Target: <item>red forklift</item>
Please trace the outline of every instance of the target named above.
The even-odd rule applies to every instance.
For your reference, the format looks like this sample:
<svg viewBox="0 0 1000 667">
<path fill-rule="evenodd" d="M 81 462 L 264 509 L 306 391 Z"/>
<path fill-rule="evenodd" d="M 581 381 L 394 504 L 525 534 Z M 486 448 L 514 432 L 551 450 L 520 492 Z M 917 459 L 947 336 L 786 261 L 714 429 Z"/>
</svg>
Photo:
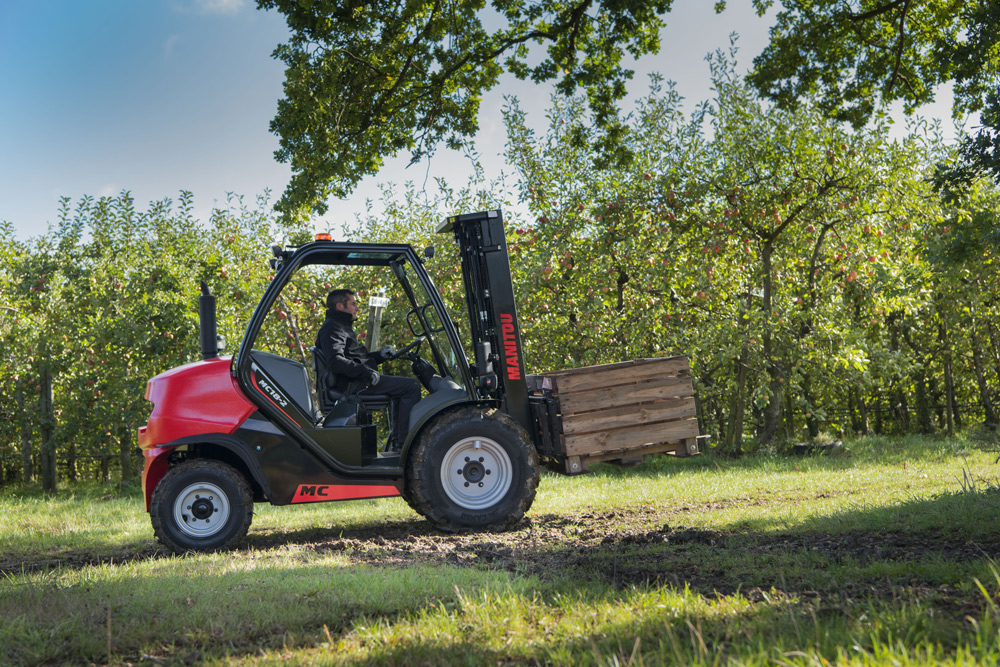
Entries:
<svg viewBox="0 0 1000 667">
<path fill-rule="evenodd" d="M 139 429 L 139 443 L 146 460 L 141 480 L 156 539 L 177 553 L 233 548 L 248 533 L 255 501 L 277 505 L 398 496 L 444 531 L 507 529 L 520 521 L 534 500 L 541 463 L 568 475 L 586 471 L 588 461 L 638 462 L 645 453 L 695 454 L 697 431 L 687 359 L 645 360 L 537 376 L 526 375 L 502 215 L 498 210 L 451 217 L 437 231 L 452 234 L 458 246 L 468 312 L 468 335 L 463 339 L 423 263 L 427 260 L 408 244 L 370 244 L 319 240 L 295 247 L 272 246 L 274 275 L 251 319 L 236 355 L 219 357 L 214 298 L 203 283 L 200 301 L 202 359 L 160 374 L 147 382 L 146 397 L 153 405 L 147 425 Z M 376 350 L 384 328 L 410 335 L 388 363 L 405 364 L 422 385 L 423 397 L 411 411 L 409 431 L 400 447 L 388 452 L 382 442 L 392 401 L 361 385 L 334 392 L 322 356 L 314 349 L 311 362 L 293 352 L 304 347 L 288 326 L 290 304 L 318 314 L 330 286 L 347 287 L 358 281 L 384 285 L 388 296 L 371 299 L 367 346 Z M 632 407 L 614 404 L 623 393 L 614 382 L 629 384 Z M 385 312 L 396 326 L 383 327 L 379 319 Z M 620 437 L 612 436 L 617 418 Z"/>
</svg>

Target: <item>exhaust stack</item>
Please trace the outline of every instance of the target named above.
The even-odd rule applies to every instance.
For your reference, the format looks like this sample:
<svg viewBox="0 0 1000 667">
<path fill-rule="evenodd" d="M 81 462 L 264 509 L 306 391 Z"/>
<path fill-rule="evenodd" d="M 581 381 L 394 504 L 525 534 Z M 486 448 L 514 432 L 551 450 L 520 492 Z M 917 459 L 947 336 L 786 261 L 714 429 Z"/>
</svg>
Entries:
<svg viewBox="0 0 1000 667">
<path fill-rule="evenodd" d="M 201 351 L 203 360 L 215 358 L 219 356 L 216 315 L 216 298 L 210 293 L 206 282 L 200 281 L 201 293 L 199 300 L 200 336 Z"/>
</svg>

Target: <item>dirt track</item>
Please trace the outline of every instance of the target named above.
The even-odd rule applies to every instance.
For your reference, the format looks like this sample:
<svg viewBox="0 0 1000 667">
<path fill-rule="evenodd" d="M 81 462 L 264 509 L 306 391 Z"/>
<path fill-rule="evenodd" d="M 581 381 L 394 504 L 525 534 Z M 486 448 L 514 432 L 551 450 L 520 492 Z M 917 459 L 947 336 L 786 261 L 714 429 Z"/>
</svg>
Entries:
<svg viewBox="0 0 1000 667">
<path fill-rule="evenodd" d="M 536 515 L 511 532 L 449 535 L 437 532 L 422 520 L 407 520 L 345 530 L 315 529 L 291 533 L 249 534 L 245 549 L 265 549 L 284 546 L 305 552 L 340 552 L 356 563 L 380 567 L 405 567 L 417 564 L 444 564 L 500 570 L 547 579 L 568 575 L 614 587 L 673 584 L 709 596 L 739 592 L 754 600 L 773 594 L 812 597 L 864 598 L 931 597 L 957 614 L 968 613 L 983 602 L 976 593 L 961 592 L 913 579 L 873 578 L 845 583 L 842 576 L 825 575 L 827 569 L 846 564 L 862 566 L 876 562 L 913 561 L 931 558 L 954 562 L 982 561 L 1000 554 L 1000 542 L 974 542 L 941 535 L 901 532 L 831 534 L 811 532 L 723 532 L 668 524 L 679 515 L 650 506 L 611 511 Z M 151 545 L 147 548 L 113 554 L 64 553 L 28 562 L 0 560 L 0 574 L 43 571 L 56 567 L 83 567 L 94 564 L 171 557 L 165 550 Z"/>
</svg>

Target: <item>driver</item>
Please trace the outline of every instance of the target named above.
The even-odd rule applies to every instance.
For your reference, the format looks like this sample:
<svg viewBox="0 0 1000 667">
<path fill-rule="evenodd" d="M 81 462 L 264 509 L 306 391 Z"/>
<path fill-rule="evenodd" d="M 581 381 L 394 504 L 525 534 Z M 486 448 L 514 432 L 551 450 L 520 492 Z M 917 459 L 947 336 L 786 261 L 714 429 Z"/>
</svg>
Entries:
<svg viewBox="0 0 1000 667">
<path fill-rule="evenodd" d="M 356 395 L 363 402 L 366 394 L 388 395 L 398 407 L 393 412 L 392 432 L 386 450 L 398 452 L 409 430 L 410 412 L 420 398 L 420 383 L 417 379 L 379 374 L 375 367 L 388 359 L 396 352 L 392 346 L 386 346 L 372 354 L 358 339 L 352 325 L 357 318 L 359 309 L 354 291 L 347 289 L 335 289 L 328 294 L 326 318 L 317 335 L 316 346 L 326 358 L 328 371 L 334 375 L 333 389 L 341 393 L 346 393 L 351 382 L 359 382 L 368 385 Z"/>
</svg>

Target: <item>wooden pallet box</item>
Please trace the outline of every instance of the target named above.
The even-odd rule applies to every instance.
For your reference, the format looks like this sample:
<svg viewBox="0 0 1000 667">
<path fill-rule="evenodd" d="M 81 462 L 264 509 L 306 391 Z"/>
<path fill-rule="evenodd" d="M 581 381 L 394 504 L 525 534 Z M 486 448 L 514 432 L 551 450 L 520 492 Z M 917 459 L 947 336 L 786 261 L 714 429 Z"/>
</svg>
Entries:
<svg viewBox="0 0 1000 667">
<path fill-rule="evenodd" d="M 611 364 L 579 368 L 528 376 L 529 393 L 537 397 L 544 397 L 555 414 L 551 451 L 542 451 L 542 456 L 571 475 L 586 472 L 590 462 L 605 461 L 627 465 L 640 463 L 647 454 L 668 454 L 678 456 L 690 456 L 698 453 L 697 440 L 699 434 L 689 361 L 685 356 L 653 359 L 641 359 Z"/>
</svg>

